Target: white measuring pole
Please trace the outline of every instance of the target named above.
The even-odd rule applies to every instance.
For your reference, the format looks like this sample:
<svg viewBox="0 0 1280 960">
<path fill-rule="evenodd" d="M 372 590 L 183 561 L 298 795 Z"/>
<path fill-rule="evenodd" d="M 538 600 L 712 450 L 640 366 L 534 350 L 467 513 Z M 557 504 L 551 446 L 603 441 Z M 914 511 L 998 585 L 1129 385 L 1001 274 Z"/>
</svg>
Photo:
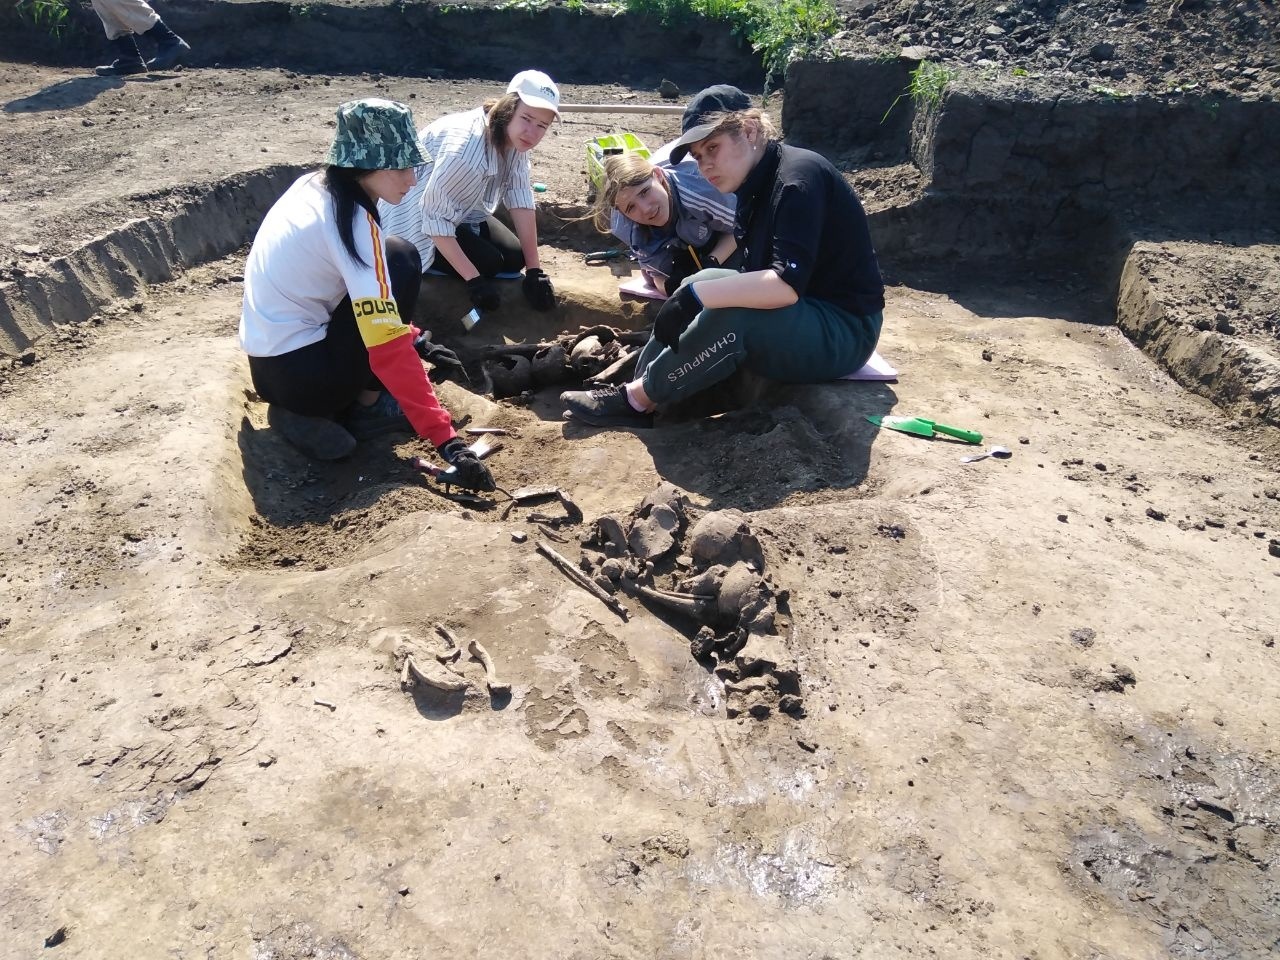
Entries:
<svg viewBox="0 0 1280 960">
<path fill-rule="evenodd" d="M 560 104 L 559 108 L 562 113 L 569 112 L 619 114 L 669 114 L 674 115 L 683 114 L 685 108 L 681 106 L 660 104 Z"/>
</svg>

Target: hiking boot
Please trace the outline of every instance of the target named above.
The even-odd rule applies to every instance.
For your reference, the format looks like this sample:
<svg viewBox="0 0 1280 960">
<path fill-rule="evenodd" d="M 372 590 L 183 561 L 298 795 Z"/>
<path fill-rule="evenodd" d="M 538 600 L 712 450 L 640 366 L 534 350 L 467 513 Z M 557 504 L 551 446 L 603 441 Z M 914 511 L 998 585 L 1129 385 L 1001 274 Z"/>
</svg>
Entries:
<svg viewBox="0 0 1280 960">
<path fill-rule="evenodd" d="M 560 398 L 565 407 L 564 414 L 574 419 L 594 426 L 613 427 L 648 428 L 653 426 L 653 414 L 638 411 L 630 404 L 624 387 L 613 385 L 587 391 L 570 391 L 562 393 Z"/>
<path fill-rule="evenodd" d="M 412 432 L 412 427 L 395 398 L 384 389 L 373 404 L 366 406 L 356 403 L 349 408 L 344 418 L 344 425 L 357 440 L 363 440 L 394 431 L 403 431 Z"/>
<path fill-rule="evenodd" d="M 147 67 L 138 49 L 135 37 L 131 34 L 112 39 L 109 43 L 117 58 L 112 63 L 95 67 L 95 74 L 99 76 L 121 76 L 132 75 L 146 72 Z"/>
<path fill-rule="evenodd" d="M 301 415 L 272 403 L 268 407 L 267 416 L 268 422 L 272 429 L 277 431 L 293 446 L 311 458 L 325 461 L 341 459 L 352 453 L 356 446 L 356 439 L 338 423 L 326 418 Z"/>
<path fill-rule="evenodd" d="M 149 37 L 157 44 L 156 56 L 147 63 L 148 68 L 154 71 L 171 69 L 191 51 L 191 46 L 164 24 L 163 20 L 159 20 L 143 34 Z"/>
</svg>

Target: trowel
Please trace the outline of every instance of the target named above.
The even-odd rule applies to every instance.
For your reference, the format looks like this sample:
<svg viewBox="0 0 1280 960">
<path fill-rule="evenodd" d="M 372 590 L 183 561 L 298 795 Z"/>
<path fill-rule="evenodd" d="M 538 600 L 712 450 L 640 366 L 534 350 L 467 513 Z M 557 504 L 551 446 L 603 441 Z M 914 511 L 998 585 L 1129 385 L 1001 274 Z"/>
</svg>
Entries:
<svg viewBox="0 0 1280 960">
<path fill-rule="evenodd" d="M 476 494 L 466 491 L 455 494 L 448 494 L 448 486 L 453 483 L 457 472 L 456 467 L 438 465 L 421 457 L 414 457 L 411 462 L 413 467 L 426 473 L 445 487 L 446 495 L 464 502 L 481 502 L 487 504 L 486 509 L 493 506 L 491 502 L 483 500 Z M 502 441 L 493 441 L 486 434 L 467 447 L 480 461 L 503 449 Z"/>
<path fill-rule="evenodd" d="M 877 426 L 928 438 L 941 434 L 961 440 L 971 444 L 980 444 L 983 438 L 981 433 L 946 425 L 922 418 L 885 415 L 886 416 L 867 416 L 866 419 Z"/>
</svg>

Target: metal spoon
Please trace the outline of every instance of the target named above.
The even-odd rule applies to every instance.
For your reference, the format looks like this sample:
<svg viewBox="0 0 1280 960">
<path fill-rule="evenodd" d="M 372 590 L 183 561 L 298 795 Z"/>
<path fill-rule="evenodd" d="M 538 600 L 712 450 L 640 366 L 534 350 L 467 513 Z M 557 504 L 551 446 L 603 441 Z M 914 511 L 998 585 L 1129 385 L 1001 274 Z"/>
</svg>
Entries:
<svg viewBox="0 0 1280 960">
<path fill-rule="evenodd" d="M 995 445 L 985 452 L 967 457 L 961 459 L 960 463 L 970 463 L 979 461 L 989 457 L 994 457 L 1000 459 L 1006 459 L 1012 457 L 1012 451 L 1004 446 Z"/>
</svg>

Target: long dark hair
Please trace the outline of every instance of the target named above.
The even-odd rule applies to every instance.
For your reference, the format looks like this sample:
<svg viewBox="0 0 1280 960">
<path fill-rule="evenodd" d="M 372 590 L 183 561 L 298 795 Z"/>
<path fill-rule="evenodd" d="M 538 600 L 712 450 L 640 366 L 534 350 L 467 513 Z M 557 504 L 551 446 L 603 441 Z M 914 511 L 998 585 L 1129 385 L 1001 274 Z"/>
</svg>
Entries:
<svg viewBox="0 0 1280 960">
<path fill-rule="evenodd" d="M 353 261 L 367 267 L 356 248 L 353 232 L 353 223 L 356 205 L 363 208 L 380 224 L 376 203 L 363 188 L 359 181 L 361 177 L 373 171 L 359 168 L 352 168 L 329 165 L 324 168 L 324 184 L 334 204 L 336 223 L 342 245 Z"/>
</svg>

